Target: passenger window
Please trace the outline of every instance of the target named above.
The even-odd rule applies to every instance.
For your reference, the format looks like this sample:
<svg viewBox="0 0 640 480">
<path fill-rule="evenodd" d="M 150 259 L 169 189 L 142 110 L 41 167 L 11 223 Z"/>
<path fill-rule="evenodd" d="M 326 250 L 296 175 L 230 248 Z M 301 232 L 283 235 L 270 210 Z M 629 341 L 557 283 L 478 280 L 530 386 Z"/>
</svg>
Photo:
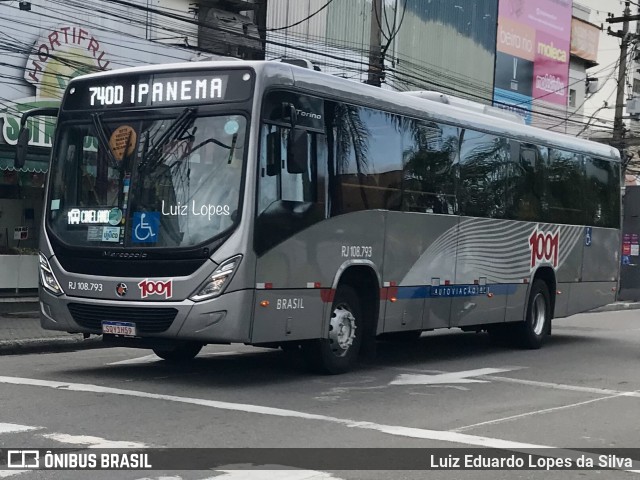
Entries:
<svg viewBox="0 0 640 480">
<path fill-rule="evenodd" d="M 586 157 L 585 161 L 586 173 L 586 183 L 585 187 L 588 193 L 585 197 L 584 202 L 587 217 L 586 224 L 603 227 L 618 228 L 620 224 L 620 199 L 618 190 L 620 183 L 619 164 L 596 158 L 590 157 Z"/>
<path fill-rule="evenodd" d="M 463 215 L 480 217 L 505 218 L 505 193 L 507 186 L 507 160 L 509 156 L 509 139 L 471 130 L 464 130 L 462 134 L 462 140 L 460 152 L 460 208 Z"/>
<path fill-rule="evenodd" d="M 512 156 L 508 169 L 508 187 L 506 191 L 506 198 L 507 218 L 528 221 L 543 221 L 546 212 L 544 178 L 545 174 L 544 167 L 544 159 L 546 155 L 546 149 L 530 144 L 521 144 L 513 141 Z"/>
<path fill-rule="evenodd" d="M 547 193 L 549 214 L 549 222 L 554 223 L 582 225 L 585 221 L 584 199 L 585 195 L 585 179 L 583 161 L 583 156 L 570 152 L 551 148 L 547 168 Z"/>
<path fill-rule="evenodd" d="M 459 128 L 430 122 L 410 120 L 406 125 L 403 135 L 404 139 L 403 146 L 404 173 L 403 194 L 403 211 L 442 214 L 456 214 L 456 207 L 454 181 L 454 162 L 457 157 L 459 134 Z"/>
</svg>

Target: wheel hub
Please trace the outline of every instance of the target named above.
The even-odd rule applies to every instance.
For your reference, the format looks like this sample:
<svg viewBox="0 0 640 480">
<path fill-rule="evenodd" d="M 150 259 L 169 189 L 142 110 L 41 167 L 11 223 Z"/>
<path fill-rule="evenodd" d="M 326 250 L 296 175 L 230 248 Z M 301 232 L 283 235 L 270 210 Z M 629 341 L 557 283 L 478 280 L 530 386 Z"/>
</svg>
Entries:
<svg viewBox="0 0 640 480">
<path fill-rule="evenodd" d="M 343 307 L 341 305 L 335 309 L 331 318 L 330 325 L 329 337 L 332 349 L 336 354 L 343 355 L 353 343 L 356 336 L 355 332 L 356 328 L 355 319 L 351 312 Z"/>
</svg>

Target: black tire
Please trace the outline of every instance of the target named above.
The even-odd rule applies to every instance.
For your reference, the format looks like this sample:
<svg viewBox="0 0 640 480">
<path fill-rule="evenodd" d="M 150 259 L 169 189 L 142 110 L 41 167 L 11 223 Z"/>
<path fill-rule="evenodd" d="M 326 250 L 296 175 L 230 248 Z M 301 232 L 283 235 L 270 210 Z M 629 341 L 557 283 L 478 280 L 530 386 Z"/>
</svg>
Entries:
<svg viewBox="0 0 640 480">
<path fill-rule="evenodd" d="M 168 362 L 176 363 L 189 361 L 196 357 L 203 347 L 202 344 L 194 342 L 185 342 L 177 345 L 171 348 L 154 348 L 153 351 L 157 356 Z"/>
<path fill-rule="evenodd" d="M 340 374 L 348 371 L 355 365 L 361 346 L 364 333 L 362 313 L 359 297 L 354 289 L 346 284 L 338 287 L 332 305 L 327 334 L 329 338 L 325 338 L 308 341 L 302 344 L 302 351 L 305 359 L 313 371 L 325 374 Z M 344 342 L 340 345 L 340 341 L 350 338 L 352 333 L 356 336 L 352 338 L 352 343 L 345 348 Z M 341 321 L 344 326 L 340 331 L 345 333 L 340 335 L 335 324 Z M 351 329 L 351 325 L 355 325 L 355 329 Z M 348 325 L 343 324 L 346 319 Z M 353 319 L 349 318 L 349 314 Z"/>
<path fill-rule="evenodd" d="M 549 291 L 547 285 L 544 281 L 537 279 L 532 284 L 527 304 L 526 316 L 524 321 L 513 325 L 514 329 L 514 339 L 520 347 L 531 349 L 539 349 L 544 343 L 550 331 L 551 318 L 551 304 Z"/>
</svg>

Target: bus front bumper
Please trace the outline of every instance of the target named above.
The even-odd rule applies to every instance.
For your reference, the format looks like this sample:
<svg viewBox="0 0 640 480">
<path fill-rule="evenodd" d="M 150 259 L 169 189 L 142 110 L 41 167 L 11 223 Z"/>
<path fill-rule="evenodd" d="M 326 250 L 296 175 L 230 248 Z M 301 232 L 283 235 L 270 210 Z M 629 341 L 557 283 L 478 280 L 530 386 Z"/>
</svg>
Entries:
<svg viewBox="0 0 640 480">
<path fill-rule="evenodd" d="M 136 324 L 136 337 L 198 341 L 204 343 L 248 343 L 250 339 L 251 320 L 253 312 L 254 292 L 250 290 L 243 290 L 226 293 L 216 298 L 200 302 L 185 300 L 178 302 L 115 302 L 111 300 L 89 299 L 64 295 L 57 297 L 40 288 L 40 310 L 41 326 L 45 329 L 79 333 L 102 334 L 102 322 L 124 322 Z"/>
</svg>

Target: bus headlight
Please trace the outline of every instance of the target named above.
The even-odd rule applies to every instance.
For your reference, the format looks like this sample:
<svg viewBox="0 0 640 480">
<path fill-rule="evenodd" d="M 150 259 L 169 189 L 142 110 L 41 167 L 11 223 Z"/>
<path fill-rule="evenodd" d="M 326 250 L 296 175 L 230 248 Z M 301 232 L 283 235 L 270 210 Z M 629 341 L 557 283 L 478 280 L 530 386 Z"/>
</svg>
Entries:
<svg viewBox="0 0 640 480">
<path fill-rule="evenodd" d="M 39 255 L 39 267 L 40 279 L 42 284 L 45 289 L 56 296 L 61 295 L 64 293 L 53 273 L 49 263 L 45 256 L 41 252 Z"/>
<path fill-rule="evenodd" d="M 196 294 L 191 296 L 191 300 L 196 301 L 200 301 L 212 298 L 220 295 L 233 276 L 243 256 L 239 255 L 222 262 L 220 265 L 199 289 Z"/>
</svg>

